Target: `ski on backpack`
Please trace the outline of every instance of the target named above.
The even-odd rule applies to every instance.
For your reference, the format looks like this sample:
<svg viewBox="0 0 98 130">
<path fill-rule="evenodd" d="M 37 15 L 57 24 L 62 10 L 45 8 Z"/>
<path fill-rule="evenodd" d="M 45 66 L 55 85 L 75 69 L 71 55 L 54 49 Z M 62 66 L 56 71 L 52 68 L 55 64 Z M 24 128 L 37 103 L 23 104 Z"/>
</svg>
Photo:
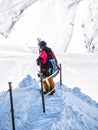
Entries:
<svg viewBox="0 0 98 130">
<path fill-rule="evenodd" d="M 58 68 L 54 73 L 47 77 L 42 80 L 44 81 L 48 79 L 56 76 L 59 72 Z M 39 78 L 41 73 L 39 72 L 38 72 L 38 76 Z"/>
<path fill-rule="evenodd" d="M 46 78 L 48 79 L 56 76 L 59 72 L 58 68 L 54 73 L 47 77 Z"/>
<path fill-rule="evenodd" d="M 51 95 L 53 95 L 55 92 L 55 88 L 54 88 L 48 92 L 44 91 L 43 92 L 44 96 Z M 39 91 L 42 95 L 42 91 L 40 90 Z"/>
</svg>

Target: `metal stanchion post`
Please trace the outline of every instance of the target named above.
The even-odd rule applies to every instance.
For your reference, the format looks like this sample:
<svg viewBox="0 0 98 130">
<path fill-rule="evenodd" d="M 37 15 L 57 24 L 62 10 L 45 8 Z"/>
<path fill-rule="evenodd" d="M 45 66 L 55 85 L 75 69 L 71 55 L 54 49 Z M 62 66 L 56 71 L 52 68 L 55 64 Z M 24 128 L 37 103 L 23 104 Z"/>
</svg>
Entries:
<svg viewBox="0 0 98 130">
<path fill-rule="evenodd" d="M 7 83 L 9 84 L 9 88 L 10 96 L 10 102 L 11 108 L 12 120 L 12 126 L 13 130 L 15 130 L 15 126 L 14 113 L 13 103 L 12 92 L 11 82 Z"/>
</svg>

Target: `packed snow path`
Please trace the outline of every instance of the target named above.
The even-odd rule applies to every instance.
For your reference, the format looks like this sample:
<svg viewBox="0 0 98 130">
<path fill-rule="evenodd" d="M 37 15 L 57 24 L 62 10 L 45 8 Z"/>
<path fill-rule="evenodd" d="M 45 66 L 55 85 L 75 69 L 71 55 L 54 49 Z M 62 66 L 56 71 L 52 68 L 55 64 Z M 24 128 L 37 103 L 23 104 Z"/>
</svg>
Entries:
<svg viewBox="0 0 98 130">
<path fill-rule="evenodd" d="M 68 88 L 64 85 L 60 86 L 59 83 L 56 83 L 56 92 L 53 96 L 51 95 L 45 96 L 45 103 L 46 113 L 43 113 L 42 106 L 42 100 L 40 92 L 39 93 L 40 86 L 37 81 L 32 79 L 32 81 L 30 76 L 28 76 L 26 80 L 25 78 L 20 84 L 19 88 L 13 90 L 14 107 L 15 111 L 15 122 L 16 130 L 45 130 L 94 130 L 98 130 L 98 104 L 90 98 L 84 94 L 80 92 L 79 88 L 76 88 L 72 89 Z M 5 101 L 0 107 L 0 125 L 3 123 L 4 119 L 9 111 L 10 107 L 9 99 L 9 95 L 8 94 Z M 10 130 L 12 129 L 11 122 L 11 117 L 10 115 L 8 122 L 4 126 L 2 130 Z M 4 93 L 3 91 L 1 94 L 0 100 L 1 102 L 1 98 Z M 30 83 L 33 85 L 28 86 L 27 81 L 29 81 L 29 85 Z"/>
</svg>

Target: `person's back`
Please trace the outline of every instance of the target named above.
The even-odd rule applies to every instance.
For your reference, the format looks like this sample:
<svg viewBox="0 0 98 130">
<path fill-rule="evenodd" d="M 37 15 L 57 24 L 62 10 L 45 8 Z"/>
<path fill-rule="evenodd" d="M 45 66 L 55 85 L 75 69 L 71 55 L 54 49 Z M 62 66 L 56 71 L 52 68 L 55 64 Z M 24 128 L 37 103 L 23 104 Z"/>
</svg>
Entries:
<svg viewBox="0 0 98 130">
<path fill-rule="evenodd" d="M 51 48 L 47 47 L 46 46 L 43 50 L 46 52 L 47 56 L 46 66 L 47 76 L 49 76 L 53 74 L 57 69 L 57 62 L 56 57 L 54 53 Z"/>
<path fill-rule="evenodd" d="M 47 45 L 45 41 L 41 41 L 38 43 L 39 47 L 39 56 L 36 61 L 38 66 L 39 65 L 40 65 L 41 71 L 42 74 L 43 72 L 43 84 L 46 92 L 48 92 L 52 90 L 53 90 L 51 94 L 53 94 L 55 91 L 55 84 L 53 80 L 53 77 L 51 77 L 47 80 L 44 79 L 52 74 L 52 68 L 53 70 L 51 63 L 50 65 L 50 61 L 48 60 L 54 59 L 56 62 L 57 63 L 56 57 L 54 53 L 51 49 L 52 48 L 47 47 Z M 56 65 L 57 67 L 57 64 Z"/>
</svg>

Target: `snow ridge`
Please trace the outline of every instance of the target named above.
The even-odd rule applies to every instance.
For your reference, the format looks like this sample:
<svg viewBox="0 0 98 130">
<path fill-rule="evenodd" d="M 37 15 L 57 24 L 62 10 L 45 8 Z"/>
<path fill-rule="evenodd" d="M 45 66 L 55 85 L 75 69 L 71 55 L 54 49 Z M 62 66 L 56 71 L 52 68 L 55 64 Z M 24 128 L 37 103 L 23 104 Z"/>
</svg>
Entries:
<svg viewBox="0 0 98 130">
<path fill-rule="evenodd" d="M 41 96 L 39 91 L 40 87 L 39 81 L 34 80 L 30 75 L 26 75 L 28 76 L 22 80 L 17 89 L 13 90 L 13 94 L 15 113 L 15 119 L 16 129 L 19 130 L 23 129 L 24 130 L 44 130 L 42 129 L 49 130 L 94 130 L 98 130 L 98 104 L 89 97 L 82 93 L 79 88 L 75 87 L 74 89 L 71 89 L 64 85 L 60 86 L 59 83 L 60 82 L 56 83 L 56 92 L 52 97 L 51 95 L 45 96 L 45 105 L 46 113 L 43 113 L 42 106 L 42 101 Z M 2 123 L 2 119 L 7 116 L 6 115 L 9 110 L 10 106 L 9 105 L 9 96 L 8 94 L 5 101 L 0 107 L 0 126 Z M 6 129 L 9 130 L 11 129 L 11 118 L 7 123 L 3 129 L 4 130 Z M 2 98 L 5 92 L 2 92 L 0 98 L 0 102 Z"/>
</svg>

